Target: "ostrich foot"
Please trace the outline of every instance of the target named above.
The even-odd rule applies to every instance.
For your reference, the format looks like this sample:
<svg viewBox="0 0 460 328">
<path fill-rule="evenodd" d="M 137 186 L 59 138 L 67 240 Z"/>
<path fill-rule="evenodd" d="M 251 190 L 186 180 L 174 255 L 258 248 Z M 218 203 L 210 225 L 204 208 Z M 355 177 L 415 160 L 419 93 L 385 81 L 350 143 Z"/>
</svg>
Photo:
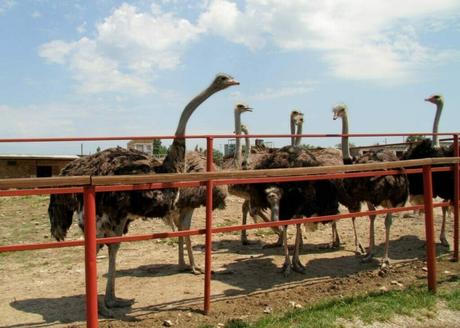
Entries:
<svg viewBox="0 0 460 328">
<path fill-rule="evenodd" d="M 340 242 L 335 241 L 330 243 L 320 245 L 319 248 L 320 249 L 325 250 L 329 250 L 336 249 L 340 248 Z"/>
<path fill-rule="evenodd" d="M 242 245 L 250 245 L 251 243 L 248 239 L 246 232 L 247 231 L 242 231 L 241 234 L 241 241 Z"/>
<path fill-rule="evenodd" d="M 356 244 L 355 253 L 357 255 L 365 255 L 366 253 L 365 249 L 364 248 L 361 244 L 360 242 L 357 246 Z"/>
<path fill-rule="evenodd" d="M 373 257 L 373 253 L 366 253 L 362 259 L 361 260 L 362 263 L 368 263 L 372 261 Z"/>
<path fill-rule="evenodd" d="M 99 302 L 98 305 L 98 314 L 106 318 L 114 318 L 115 316 L 113 311 L 106 307 L 104 303 L 103 302 Z"/>
<path fill-rule="evenodd" d="M 448 250 L 450 247 L 450 245 L 446 238 L 447 237 L 442 237 L 440 238 L 441 244 L 441 245 L 447 248 Z"/>
<path fill-rule="evenodd" d="M 290 275 L 291 271 L 291 264 L 287 262 L 285 262 L 282 267 L 281 270 L 281 272 L 285 275 L 283 276 L 288 277 Z"/>
<path fill-rule="evenodd" d="M 305 266 L 301 263 L 299 259 L 295 259 L 293 262 L 293 271 L 304 274 L 306 271 L 306 270 Z"/>
<path fill-rule="evenodd" d="M 182 272 L 190 271 L 192 273 L 196 275 L 204 274 L 204 270 L 200 267 L 196 265 L 190 265 L 180 264 L 179 267 L 179 271 Z"/>
<path fill-rule="evenodd" d="M 199 266 L 195 265 L 196 266 L 191 266 L 190 269 L 192 273 L 196 275 L 200 275 L 205 273 L 204 269 Z"/>
<path fill-rule="evenodd" d="M 107 308 L 118 308 L 129 307 L 133 305 L 135 301 L 134 299 L 124 299 L 116 297 L 112 297 L 114 298 L 106 298 L 104 303 Z"/>
<path fill-rule="evenodd" d="M 390 261 L 387 257 L 386 259 L 383 259 L 381 263 L 379 273 L 378 273 L 380 277 L 386 276 L 389 272 L 391 268 Z"/>
</svg>

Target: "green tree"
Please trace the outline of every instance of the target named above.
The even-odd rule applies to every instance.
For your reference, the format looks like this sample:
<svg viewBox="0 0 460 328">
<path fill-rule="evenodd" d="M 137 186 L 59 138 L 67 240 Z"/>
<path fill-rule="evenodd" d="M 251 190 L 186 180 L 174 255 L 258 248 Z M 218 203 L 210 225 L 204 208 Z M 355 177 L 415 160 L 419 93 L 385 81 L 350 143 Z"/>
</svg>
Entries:
<svg viewBox="0 0 460 328">
<path fill-rule="evenodd" d="M 162 139 L 154 139 L 152 143 L 152 154 L 156 156 L 164 156 L 167 152 L 167 147 L 163 146 L 161 140 Z"/>
<path fill-rule="evenodd" d="M 216 149 L 214 149 L 213 152 L 213 159 L 216 165 L 218 166 L 222 166 L 223 160 L 223 153 Z"/>
</svg>

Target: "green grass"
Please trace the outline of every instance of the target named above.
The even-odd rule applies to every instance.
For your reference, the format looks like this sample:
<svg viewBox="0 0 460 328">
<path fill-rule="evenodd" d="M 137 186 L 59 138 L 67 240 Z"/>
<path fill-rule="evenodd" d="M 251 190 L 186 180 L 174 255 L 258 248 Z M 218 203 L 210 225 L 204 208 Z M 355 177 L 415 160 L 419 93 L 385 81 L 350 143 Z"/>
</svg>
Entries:
<svg viewBox="0 0 460 328">
<path fill-rule="evenodd" d="M 359 320 L 366 324 L 370 324 L 377 321 L 382 322 L 388 321 L 397 315 L 411 316 L 415 314 L 429 318 L 434 316 L 436 312 L 436 303 L 442 301 L 452 310 L 460 310 L 460 288 L 454 288 L 448 291 L 442 291 L 436 295 L 427 291 L 425 287 L 412 287 L 402 291 L 395 291 L 372 293 L 360 296 L 349 297 L 324 301 L 302 309 L 295 309 L 279 314 L 269 315 L 253 323 L 249 323 L 236 318 L 225 323 L 225 328 L 299 328 L 304 327 L 327 328 L 343 327 L 343 320 L 350 321 Z"/>
</svg>

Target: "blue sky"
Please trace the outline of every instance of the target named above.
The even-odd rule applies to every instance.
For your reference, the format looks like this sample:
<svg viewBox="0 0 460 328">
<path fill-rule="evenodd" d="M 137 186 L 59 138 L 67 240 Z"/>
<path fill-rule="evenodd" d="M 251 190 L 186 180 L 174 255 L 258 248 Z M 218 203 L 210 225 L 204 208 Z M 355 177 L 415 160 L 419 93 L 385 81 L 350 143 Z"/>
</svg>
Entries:
<svg viewBox="0 0 460 328">
<path fill-rule="evenodd" d="M 187 134 L 233 133 L 233 106 L 241 100 L 253 107 L 255 112 L 244 114 L 243 121 L 252 133 L 289 133 L 289 112 L 294 109 L 305 112 L 304 133 L 339 133 L 339 123 L 332 120 L 331 107 L 341 101 L 349 105 L 351 133 L 430 132 L 435 108 L 422 100 L 433 93 L 443 93 L 446 103 L 440 125 L 440 132 L 458 131 L 460 103 L 460 0 L 328 0 L 324 1 L 302 0 L 220 0 L 94 1 L 0 0 L 0 138 L 55 137 L 128 135 L 170 135 L 174 133 L 181 110 L 191 97 L 208 85 L 217 72 L 227 72 L 240 81 L 241 85 L 216 94 L 198 109 L 189 122 Z M 52 144 L 0 144 L 0 153 L 79 153 L 80 143 Z M 337 139 L 308 139 L 303 142 L 325 146 L 339 143 Z M 85 152 L 92 152 L 98 146 L 105 147 L 120 143 L 85 143 Z M 384 142 L 383 138 L 351 141 L 357 144 Z M 278 147 L 289 141 L 274 140 Z"/>
</svg>

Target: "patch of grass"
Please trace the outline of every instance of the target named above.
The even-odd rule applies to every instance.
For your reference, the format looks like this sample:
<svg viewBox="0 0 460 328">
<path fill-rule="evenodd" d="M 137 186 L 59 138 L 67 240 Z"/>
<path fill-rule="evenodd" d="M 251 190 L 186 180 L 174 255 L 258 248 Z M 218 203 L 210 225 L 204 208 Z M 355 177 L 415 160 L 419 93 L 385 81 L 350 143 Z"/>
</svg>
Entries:
<svg viewBox="0 0 460 328">
<path fill-rule="evenodd" d="M 445 291 L 441 293 L 440 294 L 440 298 L 443 299 L 446 303 L 449 309 L 457 311 L 460 311 L 460 289 L 455 289 L 451 291 Z"/>
<path fill-rule="evenodd" d="M 321 302 L 303 309 L 294 309 L 280 315 L 270 315 L 252 324 L 239 321 L 236 323 L 230 323 L 224 327 L 233 328 L 242 327 L 261 328 L 284 328 L 307 327 L 330 328 L 343 326 L 336 320 L 341 319 L 351 321 L 356 320 L 360 320 L 366 324 L 370 324 L 376 321 L 387 321 L 396 315 L 411 315 L 416 311 L 425 310 L 427 316 L 435 310 L 436 300 L 436 295 L 431 294 L 422 288 L 410 288 L 403 291 L 393 291 L 382 293 L 372 293 L 365 295 L 330 300 Z M 455 300 L 458 305 L 460 301 Z M 453 294 L 451 298 L 456 298 Z"/>
</svg>

